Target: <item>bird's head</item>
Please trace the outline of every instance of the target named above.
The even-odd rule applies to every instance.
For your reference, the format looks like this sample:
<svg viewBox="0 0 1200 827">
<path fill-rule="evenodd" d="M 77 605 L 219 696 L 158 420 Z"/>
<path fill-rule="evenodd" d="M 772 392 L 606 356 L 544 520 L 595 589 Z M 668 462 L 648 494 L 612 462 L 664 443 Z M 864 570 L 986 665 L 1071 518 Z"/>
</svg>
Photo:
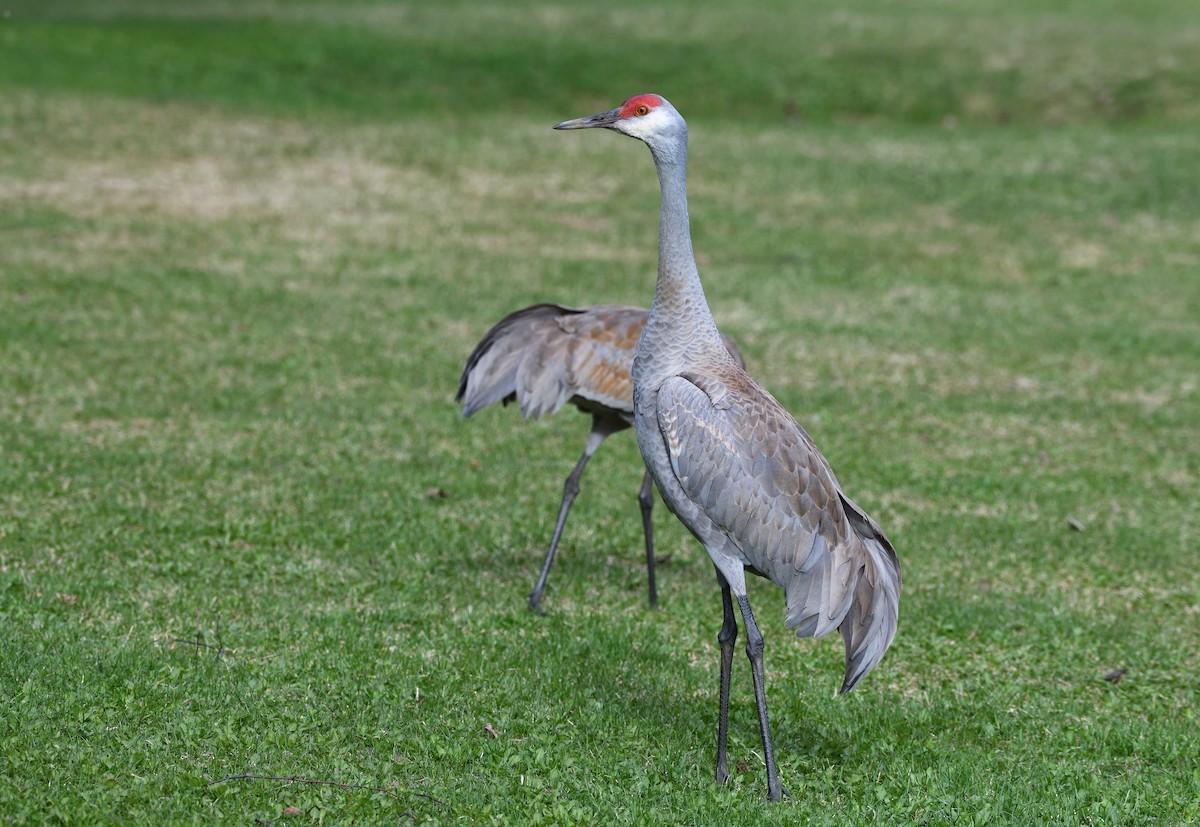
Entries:
<svg viewBox="0 0 1200 827">
<path fill-rule="evenodd" d="M 656 94 L 640 94 L 629 98 L 619 107 L 590 116 L 562 122 L 553 127 L 560 130 L 594 128 L 607 128 L 641 140 L 656 151 L 674 146 L 687 147 L 687 129 L 686 122 L 666 99 Z"/>
</svg>

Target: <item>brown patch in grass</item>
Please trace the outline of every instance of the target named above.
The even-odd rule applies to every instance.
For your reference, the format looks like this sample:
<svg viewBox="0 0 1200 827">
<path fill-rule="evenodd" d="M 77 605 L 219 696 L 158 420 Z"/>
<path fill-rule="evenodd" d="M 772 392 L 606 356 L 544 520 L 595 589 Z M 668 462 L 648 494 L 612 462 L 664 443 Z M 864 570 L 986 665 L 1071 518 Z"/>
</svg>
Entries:
<svg viewBox="0 0 1200 827">
<path fill-rule="evenodd" d="M 236 228 L 236 238 L 223 255 L 211 244 L 203 245 L 204 266 L 240 272 L 245 253 L 266 242 L 296 245 L 298 258 L 313 268 L 328 268 L 339 253 L 375 248 L 420 250 L 432 255 L 474 250 L 488 257 L 512 256 L 554 260 L 569 257 L 639 264 L 653 260 L 654 248 L 632 249 L 615 238 L 612 218 L 563 211 L 563 204 L 608 201 L 621 185 L 618 176 L 601 175 L 583 192 L 567 184 L 573 178 L 540 162 L 513 159 L 513 146 L 532 139 L 519 128 L 492 143 L 481 143 L 475 164 L 441 169 L 437 154 L 426 149 L 438 142 L 438 125 L 415 119 L 391 125 L 343 126 L 334 131 L 318 124 L 208 112 L 201 120 L 172 105 L 48 98 L 37 102 L 38 135 L 22 136 L 34 140 L 55 134 L 25 173 L 0 179 L 0 209 L 20 206 L 59 212 L 96 227 L 75 227 L 61 249 L 40 249 L 48 264 L 69 266 L 72 255 L 96 254 L 96 261 L 148 251 L 163 258 L 161 245 L 178 242 L 152 237 L 165 217 L 208 230 Z M 0 115 L 26 116 L 34 104 L 20 99 L 0 105 Z M 87 137 L 72 131 L 79 122 L 91 126 Z M 568 230 L 549 234 L 537 225 L 543 223 Z"/>
</svg>

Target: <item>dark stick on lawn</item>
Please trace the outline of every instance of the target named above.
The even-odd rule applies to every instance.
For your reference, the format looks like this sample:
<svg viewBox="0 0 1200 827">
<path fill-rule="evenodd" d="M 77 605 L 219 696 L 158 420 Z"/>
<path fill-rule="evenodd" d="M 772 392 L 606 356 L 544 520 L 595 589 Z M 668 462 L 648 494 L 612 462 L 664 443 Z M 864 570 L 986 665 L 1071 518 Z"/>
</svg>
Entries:
<svg viewBox="0 0 1200 827">
<path fill-rule="evenodd" d="M 203 640 L 203 632 L 198 623 L 194 640 L 190 638 L 172 638 L 172 643 L 180 643 L 190 645 L 195 647 L 198 655 L 201 648 L 206 648 L 215 650 L 218 656 L 224 656 L 225 650 L 220 629 L 220 614 L 217 614 L 215 628 L 215 633 L 216 645 L 205 643 Z"/>
<path fill-rule="evenodd" d="M 219 654 L 223 655 L 224 651 L 223 646 L 208 644 L 198 639 L 194 640 L 189 638 L 173 638 L 171 642 L 189 645 L 199 648 L 206 648 L 215 650 Z"/>
</svg>

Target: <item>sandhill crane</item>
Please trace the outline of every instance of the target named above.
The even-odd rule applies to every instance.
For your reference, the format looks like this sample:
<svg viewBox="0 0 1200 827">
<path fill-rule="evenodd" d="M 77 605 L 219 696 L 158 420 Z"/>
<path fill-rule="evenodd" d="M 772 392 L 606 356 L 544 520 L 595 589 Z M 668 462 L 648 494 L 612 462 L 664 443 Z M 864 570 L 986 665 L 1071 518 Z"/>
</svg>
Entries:
<svg viewBox="0 0 1200 827">
<path fill-rule="evenodd" d="M 781 793 L 768 720 L 762 657 L 764 645 L 746 594 L 745 570 L 768 578 L 785 589 L 787 626 L 799 636 L 820 637 L 838 627 L 844 639 L 846 667 L 841 693 L 851 690 L 881 659 L 896 633 L 901 576 L 897 555 L 878 525 L 843 493 L 830 467 L 807 433 L 762 386 L 735 364 L 722 347 L 700 281 L 692 249 L 686 197 L 687 125 L 677 111 L 660 95 L 636 95 L 610 111 L 557 124 L 556 129 L 607 128 L 641 140 L 651 149 L 661 189 L 659 263 L 654 301 L 633 364 L 635 427 L 640 451 L 666 505 L 704 545 L 715 566 L 723 603 L 716 781 L 727 779 L 726 750 L 731 663 L 737 627 L 730 595 L 736 596 L 746 631 L 770 800 L 779 800 Z"/>
<path fill-rule="evenodd" d="M 542 614 L 541 599 L 571 505 L 580 490 L 580 479 L 590 459 L 608 436 L 633 426 L 632 360 L 649 311 L 645 308 L 611 305 L 575 308 L 544 302 L 512 312 L 489 330 L 470 355 L 460 377 L 456 400 L 463 402 L 463 415 L 468 417 L 490 404 L 517 402 L 524 417 L 537 419 L 544 414 L 553 414 L 567 403 L 592 416 L 591 429 L 582 455 L 566 480 L 554 533 L 537 582 L 528 599 L 529 607 Z M 651 516 L 654 501 L 651 477 L 646 471 L 638 497 L 644 529 L 650 606 L 657 606 L 655 562 Z M 732 341 L 723 336 L 724 345 L 738 365 L 745 365 L 740 351 Z"/>
</svg>

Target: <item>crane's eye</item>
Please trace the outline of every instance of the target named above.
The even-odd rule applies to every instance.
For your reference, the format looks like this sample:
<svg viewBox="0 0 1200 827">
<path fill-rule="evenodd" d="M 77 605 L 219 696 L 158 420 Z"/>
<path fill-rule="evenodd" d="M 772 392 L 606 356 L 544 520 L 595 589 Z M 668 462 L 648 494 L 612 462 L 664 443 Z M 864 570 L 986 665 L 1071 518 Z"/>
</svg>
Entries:
<svg viewBox="0 0 1200 827">
<path fill-rule="evenodd" d="M 648 106 L 644 104 L 636 106 L 635 113 L 638 116 L 643 116 L 647 114 L 650 110 Z"/>
</svg>

